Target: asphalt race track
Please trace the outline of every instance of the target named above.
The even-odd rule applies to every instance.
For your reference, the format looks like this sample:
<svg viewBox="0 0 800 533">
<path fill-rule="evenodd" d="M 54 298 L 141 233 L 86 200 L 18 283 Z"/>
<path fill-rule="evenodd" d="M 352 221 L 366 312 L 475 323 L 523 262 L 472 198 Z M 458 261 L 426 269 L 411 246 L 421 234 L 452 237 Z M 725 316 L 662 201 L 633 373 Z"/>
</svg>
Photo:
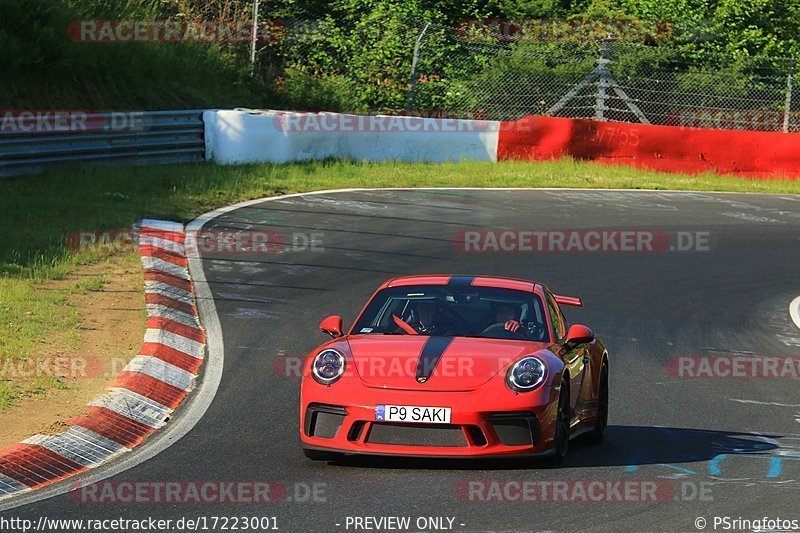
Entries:
<svg viewBox="0 0 800 533">
<path fill-rule="evenodd" d="M 539 190 L 396 190 L 341 192 L 273 200 L 233 210 L 209 222 L 203 231 L 271 231 L 281 234 L 290 246 L 268 253 L 216 251 L 204 254 L 204 269 L 214 297 L 224 336 L 224 371 L 218 393 L 205 415 L 188 435 L 152 459 L 112 478 L 116 480 L 267 480 L 285 484 L 288 498 L 273 504 L 86 504 L 64 494 L 3 513 L 16 517 L 171 518 L 206 516 L 276 516 L 281 531 L 346 531 L 347 517 L 411 516 L 412 532 L 417 517 L 451 517 L 455 531 L 695 531 L 695 519 L 715 517 L 800 519 L 800 391 L 797 377 L 683 377 L 675 372 L 675 357 L 688 356 L 699 362 L 710 356 L 795 356 L 800 354 L 800 332 L 789 317 L 789 303 L 800 294 L 800 197 L 698 193 Z M 391 276 L 416 273 L 491 274 L 542 280 L 556 292 L 583 297 L 585 309 L 566 309 L 567 319 L 589 325 L 606 344 L 611 355 L 611 413 L 607 441 L 598 447 L 575 440 L 563 467 L 514 460 L 487 462 L 360 458 L 330 464 L 307 461 L 297 445 L 299 380 L 286 368 L 325 339 L 316 326 L 328 314 L 342 314 L 346 328 L 377 285 Z M 463 253 L 452 241 L 463 230 L 650 230 L 670 236 L 671 244 L 655 252 L 546 252 Z M 648 480 L 669 488 L 655 501 L 578 501 L 486 501 L 463 490 L 471 481 L 496 482 L 501 494 L 516 482 L 568 481 L 572 482 Z M 700 236 L 701 249 L 669 250 L 686 244 L 687 235 Z M 306 501 L 306 488 L 317 486 L 317 501 Z"/>
</svg>

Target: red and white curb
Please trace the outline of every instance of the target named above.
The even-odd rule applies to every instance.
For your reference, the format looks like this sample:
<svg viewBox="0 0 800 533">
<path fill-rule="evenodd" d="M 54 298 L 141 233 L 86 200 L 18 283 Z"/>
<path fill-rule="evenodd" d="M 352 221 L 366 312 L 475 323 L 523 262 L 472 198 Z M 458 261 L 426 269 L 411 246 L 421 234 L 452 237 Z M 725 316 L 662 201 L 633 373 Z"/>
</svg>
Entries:
<svg viewBox="0 0 800 533">
<path fill-rule="evenodd" d="M 199 322 L 193 283 L 188 272 L 184 228 L 180 223 L 145 220 L 141 224 L 139 244 L 144 271 L 147 319 L 146 332 L 140 354 L 130 361 L 116 377 L 107 392 L 92 399 L 86 406 L 86 415 L 68 420 L 73 425 L 57 435 L 36 435 L 0 451 L 0 499 L 32 490 L 99 466 L 138 445 L 150 434 L 162 427 L 194 386 L 206 349 L 205 333 Z"/>
</svg>

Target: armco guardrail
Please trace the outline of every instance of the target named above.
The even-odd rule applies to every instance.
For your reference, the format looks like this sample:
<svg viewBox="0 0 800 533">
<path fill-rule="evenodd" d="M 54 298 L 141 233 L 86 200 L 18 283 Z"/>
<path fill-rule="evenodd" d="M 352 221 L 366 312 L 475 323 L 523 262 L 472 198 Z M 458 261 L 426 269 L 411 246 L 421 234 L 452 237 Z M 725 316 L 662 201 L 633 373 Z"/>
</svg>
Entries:
<svg viewBox="0 0 800 533">
<path fill-rule="evenodd" d="M 205 148 L 203 110 L 95 113 L 77 112 L 17 112 L 4 117 L 4 127 L 0 133 L 0 177 L 37 173 L 49 168 L 75 163 L 112 164 L 156 164 L 200 161 L 204 159 Z"/>
</svg>

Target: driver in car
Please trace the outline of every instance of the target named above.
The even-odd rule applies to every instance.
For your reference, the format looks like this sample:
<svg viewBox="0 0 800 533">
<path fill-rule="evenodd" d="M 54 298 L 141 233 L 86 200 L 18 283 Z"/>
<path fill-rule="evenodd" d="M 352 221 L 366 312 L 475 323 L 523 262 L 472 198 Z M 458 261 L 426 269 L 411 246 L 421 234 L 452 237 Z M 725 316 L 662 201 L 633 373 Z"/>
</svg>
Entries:
<svg viewBox="0 0 800 533">
<path fill-rule="evenodd" d="M 437 335 L 444 329 L 437 319 L 437 305 L 435 301 L 431 300 L 422 300 L 416 303 L 414 316 L 415 314 L 416 320 L 409 324 L 422 335 Z"/>
<path fill-rule="evenodd" d="M 496 319 L 495 324 L 498 325 L 502 324 L 505 330 L 516 333 L 522 333 L 522 326 L 520 323 L 520 308 L 516 305 L 504 303 L 501 303 L 496 305 Z"/>
</svg>

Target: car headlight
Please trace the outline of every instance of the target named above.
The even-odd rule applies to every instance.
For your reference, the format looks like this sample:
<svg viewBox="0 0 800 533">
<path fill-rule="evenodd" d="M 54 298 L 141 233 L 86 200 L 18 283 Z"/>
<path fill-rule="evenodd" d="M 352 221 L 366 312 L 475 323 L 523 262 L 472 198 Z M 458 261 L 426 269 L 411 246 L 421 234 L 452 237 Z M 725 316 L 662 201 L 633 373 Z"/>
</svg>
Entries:
<svg viewBox="0 0 800 533">
<path fill-rule="evenodd" d="M 325 349 L 315 356 L 312 367 L 312 373 L 314 378 L 320 383 L 328 385 L 338 380 L 343 375 L 345 368 L 345 358 L 339 351 L 332 349 Z"/>
<path fill-rule="evenodd" d="M 537 357 L 529 356 L 521 359 L 512 365 L 508 372 L 506 377 L 508 385 L 514 390 L 520 392 L 525 392 L 530 391 L 536 388 L 544 382 L 547 373 L 545 363 Z"/>
</svg>

